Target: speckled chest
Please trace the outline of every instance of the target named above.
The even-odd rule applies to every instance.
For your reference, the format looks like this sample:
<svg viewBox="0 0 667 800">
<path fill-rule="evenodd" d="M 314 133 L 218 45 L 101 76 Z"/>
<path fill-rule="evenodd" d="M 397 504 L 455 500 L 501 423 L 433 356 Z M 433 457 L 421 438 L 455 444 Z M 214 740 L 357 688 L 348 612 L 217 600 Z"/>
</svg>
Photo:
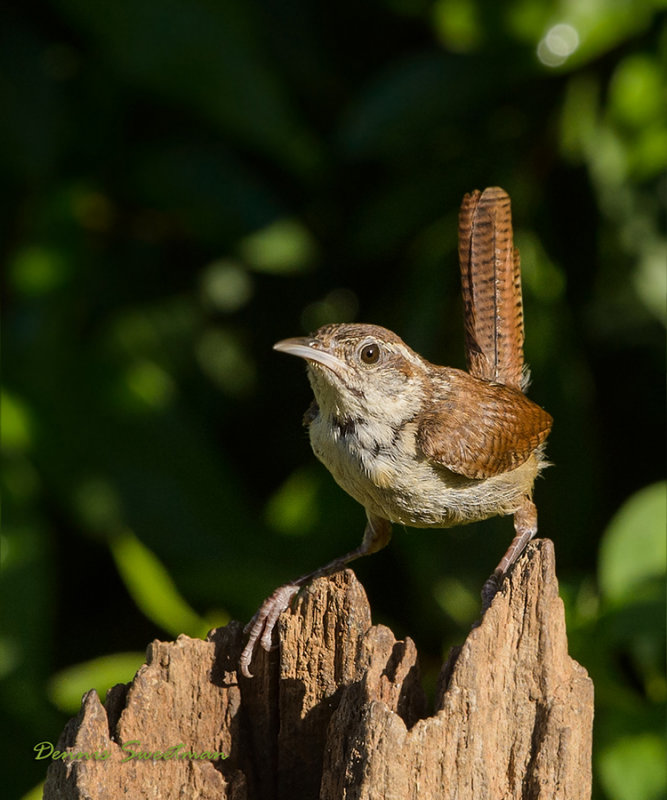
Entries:
<svg viewBox="0 0 667 800">
<path fill-rule="evenodd" d="M 428 460 L 419 450 L 416 442 L 417 422 L 412 416 L 395 426 L 361 419 L 326 419 L 319 413 L 314 413 L 309 424 L 311 446 L 318 459 L 325 465 L 339 485 L 371 513 L 391 521 L 414 527 L 435 527 L 442 528 L 488 518 L 499 513 L 513 513 L 530 487 L 539 469 L 538 459 L 534 456 L 516 470 L 483 481 L 466 478 Z"/>
</svg>

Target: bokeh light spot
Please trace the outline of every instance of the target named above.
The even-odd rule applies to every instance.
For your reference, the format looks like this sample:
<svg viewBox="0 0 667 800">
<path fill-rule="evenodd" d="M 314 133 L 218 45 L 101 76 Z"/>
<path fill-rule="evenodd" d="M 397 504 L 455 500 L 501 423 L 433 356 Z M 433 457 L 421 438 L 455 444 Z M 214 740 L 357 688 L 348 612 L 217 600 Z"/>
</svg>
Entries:
<svg viewBox="0 0 667 800">
<path fill-rule="evenodd" d="M 256 377 L 254 363 L 235 334 L 220 328 L 213 328 L 205 331 L 197 345 L 196 353 L 198 361 L 203 371 L 226 393 L 235 396 L 241 396 L 249 393 L 254 386 Z"/>
<path fill-rule="evenodd" d="M 45 294 L 63 285 L 69 278 L 70 270 L 64 258 L 54 249 L 36 245 L 30 245 L 18 251 L 10 264 L 9 271 L 9 279 L 12 286 L 18 293 L 27 296 L 37 296 Z"/>
<path fill-rule="evenodd" d="M 305 226 L 295 219 L 281 219 L 245 238 L 239 245 L 239 252 L 248 265 L 259 272 L 286 274 L 298 273 L 310 268 L 315 258 L 317 249 L 315 240 Z"/>
<path fill-rule="evenodd" d="M 2 431 L 3 445 L 5 452 L 22 452 L 29 449 L 32 439 L 32 424 L 29 411 L 26 405 L 15 395 L 3 390 L 1 395 L 0 418 Z"/>
<path fill-rule="evenodd" d="M 552 67 L 560 66 L 578 49 L 580 42 L 579 33 L 575 27 L 566 23 L 560 23 L 551 27 L 537 46 L 537 57 L 545 66 Z"/>
<path fill-rule="evenodd" d="M 201 281 L 201 291 L 204 301 L 216 309 L 225 312 L 233 312 L 245 305 L 252 296 L 253 288 L 252 281 L 246 270 L 241 265 L 234 261 L 221 259 L 210 264 L 204 271 Z"/>
</svg>

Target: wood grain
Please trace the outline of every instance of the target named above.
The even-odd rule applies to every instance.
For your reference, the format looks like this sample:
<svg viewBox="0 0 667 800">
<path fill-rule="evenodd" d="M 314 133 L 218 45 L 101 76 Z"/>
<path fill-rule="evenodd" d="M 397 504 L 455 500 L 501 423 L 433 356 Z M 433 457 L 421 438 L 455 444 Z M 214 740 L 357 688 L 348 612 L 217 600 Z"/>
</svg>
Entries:
<svg viewBox="0 0 667 800">
<path fill-rule="evenodd" d="M 552 542 L 542 540 L 531 543 L 481 621 L 451 654 L 441 669 L 434 709 L 427 710 L 415 644 L 408 638 L 399 642 L 385 625 L 372 625 L 366 595 L 350 569 L 315 581 L 281 619 L 279 651 L 258 657 L 253 680 L 239 678 L 236 667 L 244 639 L 238 622 L 211 633 L 207 642 L 182 636 L 175 642 L 153 642 L 146 662 L 130 685 L 113 688 L 103 706 L 94 691 L 85 695 L 80 714 L 68 723 L 57 746 L 61 750 L 84 752 L 109 750 L 108 760 L 54 761 L 49 769 L 44 794 L 46 800 L 197 797 L 206 800 L 374 800 L 396 798 L 403 800 L 586 800 L 590 797 L 593 688 L 586 671 L 568 656 L 563 606 L 558 596 Z M 166 760 L 121 762 L 123 745 L 139 739 L 145 748 L 158 751 L 182 742 L 190 751 L 222 750 L 229 756 L 224 760 Z"/>
</svg>

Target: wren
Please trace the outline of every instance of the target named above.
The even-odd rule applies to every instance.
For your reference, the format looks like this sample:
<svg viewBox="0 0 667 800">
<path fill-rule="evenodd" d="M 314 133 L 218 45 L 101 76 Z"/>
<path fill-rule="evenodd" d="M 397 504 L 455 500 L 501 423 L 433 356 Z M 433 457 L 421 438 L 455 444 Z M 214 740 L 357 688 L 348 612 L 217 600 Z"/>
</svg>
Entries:
<svg viewBox="0 0 667 800">
<path fill-rule="evenodd" d="M 418 528 L 445 528 L 501 515 L 514 514 L 516 537 L 482 591 L 485 608 L 504 577 L 538 528 L 532 496 L 534 480 L 545 465 L 544 445 L 552 424 L 551 416 L 522 393 L 528 379 L 523 363 L 523 318 L 518 257 L 513 248 L 508 196 L 496 187 L 466 195 L 460 215 L 460 254 L 469 373 L 458 369 L 434 365 L 416 353 L 393 332 L 372 324 L 334 324 L 324 326 L 310 336 L 281 340 L 273 349 L 305 359 L 314 400 L 304 418 L 314 454 L 328 469 L 338 484 L 365 508 L 367 519 L 363 540 L 357 549 L 274 591 L 247 626 L 249 638 L 240 660 L 241 671 L 248 677 L 255 643 L 270 650 L 272 631 L 279 616 L 302 586 L 317 577 L 330 574 L 357 558 L 378 551 L 390 541 L 392 522 Z"/>
</svg>

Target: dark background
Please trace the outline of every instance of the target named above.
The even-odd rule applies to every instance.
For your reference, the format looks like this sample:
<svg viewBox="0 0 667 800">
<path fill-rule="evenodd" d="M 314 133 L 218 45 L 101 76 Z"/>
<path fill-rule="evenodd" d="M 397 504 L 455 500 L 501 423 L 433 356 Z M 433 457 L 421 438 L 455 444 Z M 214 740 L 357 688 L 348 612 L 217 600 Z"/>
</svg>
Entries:
<svg viewBox="0 0 667 800">
<path fill-rule="evenodd" d="M 456 247 L 456 218 L 462 195 L 475 188 L 501 184 L 512 196 L 516 239 L 522 253 L 531 396 L 556 419 L 548 450 L 553 465 L 536 487 L 541 535 L 554 539 L 572 652 L 596 680 L 596 796 L 622 800 L 664 798 L 664 486 L 664 379 L 665 269 L 663 247 L 667 132 L 660 61 L 667 45 L 666 26 L 651 2 L 581 4 L 580 10 L 558 2 L 458 0 L 318 3 L 311 0 L 55 0 L 6 12 L 0 33 L 4 354 L 3 418 L 5 521 L 3 528 L 3 635 L 0 645 L 0 693 L 6 796 L 20 796 L 43 779 L 47 762 L 34 761 L 34 744 L 55 740 L 86 689 L 130 680 L 150 639 L 201 634 L 232 617 L 247 620 L 273 587 L 357 545 L 364 527 L 364 511 L 342 492 L 311 454 L 300 419 L 311 398 L 302 365 L 270 350 L 274 342 L 333 321 L 368 321 L 388 326 L 435 363 L 464 366 Z M 354 566 L 371 598 L 375 620 L 418 642 L 426 684 L 432 687 L 446 649 L 463 639 L 478 610 L 479 589 L 512 537 L 510 519 L 445 532 L 397 529 L 390 547 Z"/>
</svg>

